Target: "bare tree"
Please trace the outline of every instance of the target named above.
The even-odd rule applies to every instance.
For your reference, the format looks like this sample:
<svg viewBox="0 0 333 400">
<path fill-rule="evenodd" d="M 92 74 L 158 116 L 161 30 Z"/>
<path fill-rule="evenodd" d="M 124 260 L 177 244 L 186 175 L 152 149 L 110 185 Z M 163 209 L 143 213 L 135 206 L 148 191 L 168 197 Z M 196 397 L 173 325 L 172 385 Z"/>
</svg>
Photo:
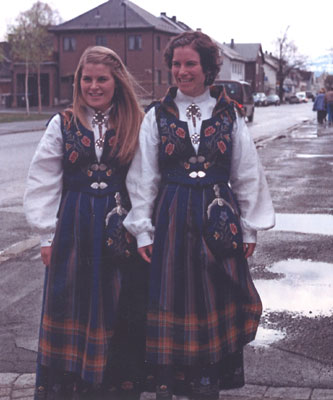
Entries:
<svg viewBox="0 0 333 400">
<path fill-rule="evenodd" d="M 284 90 L 283 85 L 286 78 L 293 69 L 304 68 L 307 60 L 306 57 L 299 54 L 296 46 L 293 41 L 288 38 L 289 25 L 284 32 L 281 37 L 277 38 L 276 43 L 276 50 L 275 57 L 278 64 L 278 71 L 277 76 L 279 84 L 279 96 L 282 101 L 283 98 Z"/>
<path fill-rule="evenodd" d="M 28 82 L 29 76 L 29 71 L 32 67 L 37 73 L 38 99 L 38 108 L 40 113 L 42 109 L 41 94 L 41 84 L 40 73 L 42 63 L 51 55 L 53 47 L 53 36 L 48 32 L 48 28 L 52 25 L 60 21 L 60 19 L 57 11 L 53 11 L 48 4 L 37 1 L 30 9 L 19 14 L 15 24 L 9 27 L 7 35 L 12 49 L 12 53 L 15 59 L 20 61 L 24 61 L 25 65 L 25 97 L 27 113 L 29 114 Z"/>
</svg>

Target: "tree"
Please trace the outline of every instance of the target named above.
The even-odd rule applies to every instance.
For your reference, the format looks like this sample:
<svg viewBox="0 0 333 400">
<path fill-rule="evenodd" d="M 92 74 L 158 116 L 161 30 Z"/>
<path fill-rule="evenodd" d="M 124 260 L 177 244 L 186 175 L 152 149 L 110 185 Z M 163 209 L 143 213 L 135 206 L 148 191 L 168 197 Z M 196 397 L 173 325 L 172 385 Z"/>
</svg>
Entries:
<svg viewBox="0 0 333 400">
<path fill-rule="evenodd" d="M 41 99 L 41 88 L 40 73 L 42 63 L 51 55 L 53 46 L 52 43 L 53 39 L 52 35 L 48 32 L 48 28 L 53 24 L 58 23 L 60 19 L 58 13 L 52 10 L 48 4 L 37 1 L 30 10 L 20 13 L 16 21 L 16 24 L 9 27 L 8 34 L 8 40 L 11 45 L 12 53 L 15 59 L 25 62 L 25 97 L 27 113 L 29 114 L 28 81 L 30 68 L 36 69 L 37 75 L 38 97 L 38 108 L 40 113 L 42 108 Z"/>
<path fill-rule="evenodd" d="M 289 40 L 288 35 L 289 25 L 284 32 L 281 37 L 277 38 L 276 43 L 276 48 L 277 46 L 275 57 L 278 64 L 278 68 L 277 77 L 279 84 L 279 96 L 282 101 L 284 92 L 283 85 L 286 78 L 293 69 L 304 68 L 306 61 L 306 57 L 299 54 L 296 46 L 292 40 Z"/>
<path fill-rule="evenodd" d="M 327 75 L 324 82 L 325 87 L 327 90 L 331 90 L 332 87 L 333 89 L 333 75 Z"/>
</svg>

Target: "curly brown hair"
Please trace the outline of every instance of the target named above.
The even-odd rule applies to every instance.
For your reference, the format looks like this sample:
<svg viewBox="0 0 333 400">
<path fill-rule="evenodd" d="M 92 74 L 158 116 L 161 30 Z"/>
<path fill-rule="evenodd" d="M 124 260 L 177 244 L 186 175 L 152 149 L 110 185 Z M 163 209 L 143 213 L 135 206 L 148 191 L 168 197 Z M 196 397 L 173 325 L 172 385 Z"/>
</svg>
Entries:
<svg viewBox="0 0 333 400">
<path fill-rule="evenodd" d="M 191 46 L 199 55 L 202 68 L 206 77 L 205 82 L 205 86 L 211 85 L 214 81 L 220 70 L 222 63 L 221 53 L 216 43 L 207 35 L 199 31 L 188 31 L 172 38 L 169 42 L 164 52 L 164 59 L 169 69 L 171 69 L 174 49 L 178 47 Z"/>
</svg>

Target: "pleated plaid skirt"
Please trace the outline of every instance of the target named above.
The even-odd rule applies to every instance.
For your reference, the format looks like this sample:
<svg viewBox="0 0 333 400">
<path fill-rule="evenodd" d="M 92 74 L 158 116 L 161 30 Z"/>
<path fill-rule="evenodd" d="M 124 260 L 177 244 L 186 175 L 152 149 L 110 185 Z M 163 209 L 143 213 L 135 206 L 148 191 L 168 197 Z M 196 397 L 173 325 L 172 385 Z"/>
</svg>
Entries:
<svg viewBox="0 0 333 400">
<path fill-rule="evenodd" d="M 149 363 L 164 365 L 202 366 L 223 363 L 226 359 L 234 371 L 242 367 L 242 350 L 244 345 L 254 339 L 262 310 L 261 301 L 252 281 L 247 262 L 243 255 L 242 246 L 235 250 L 224 254 L 222 248 L 217 254 L 208 246 L 205 234 L 208 207 L 217 199 L 213 186 L 189 186 L 169 183 L 162 187 L 159 194 L 155 211 L 155 235 L 151 267 L 149 301 L 147 323 L 146 358 Z M 221 184 L 219 190 L 221 195 L 234 210 L 238 208 L 230 188 L 225 184 Z M 225 375 L 230 375 L 230 371 L 225 371 Z"/>
<path fill-rule="evenodd" d="M 95 197 L 85 193 L 68 191 L 64 196 L 59 213 L 59 218 L 53 245 L 52 258 L 47 276 L 40 333 L 38 363 L 51 369 L 72 372 L 85 381 L 95 384 L 102 383 L 110 354 L 110 347 L 118 348 L 112 341 L 116 327 L 120 319 L 125 317 L 119 315 L 119 300 L 123 281 L 131 279 L 130 265 L 126 267 L 126 271 L 118 265 L 113 264 L 105 258 L 105 217 L 116 205 L 113 193 L 103 197 Z M 137 276 L 135 282 L 141 281 L 141 313 L 137 317 L 144 321 L 145 315 L 141 315 L 144 307 L 144 285 L 145 273 L 142 266 L 133 265 L 133 269 L 141 267 L 141 278 Z M 143 334 L 139 338 L 139 345 L 144 349 L 142 343 Z M 143 333 L 144 329 L 142 321 L 140 328 Z"/>
</svg>

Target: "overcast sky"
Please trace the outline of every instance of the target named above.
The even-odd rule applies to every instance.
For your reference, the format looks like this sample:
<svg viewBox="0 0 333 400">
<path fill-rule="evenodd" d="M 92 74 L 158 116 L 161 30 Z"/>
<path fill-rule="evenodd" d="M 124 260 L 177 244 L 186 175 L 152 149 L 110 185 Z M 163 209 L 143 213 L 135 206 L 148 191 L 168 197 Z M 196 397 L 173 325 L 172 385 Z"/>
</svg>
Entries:
<svg viewBox="0 0 333 400">
<path fill-rule="evenodd" d="M 289 38 L 293 40 L 301 53 L 313 58 L 330 53 L 329 49 L 333 48 L 332 20 L 333 0 L 322 0 L 318 1 L 302 0 L 211 0 L 132 0 L 138 5 L 154 15 L 159 16 L 161 12 L 166 12 L 168 16 L 175 16 L 194 29 L 200 28 L 219 42 L 229 42 L 232 37 L 237 43 L 261 43 L 264 51 L 275 51 L 275 39 L 289 26 Z M 53 9 L 57 9 L 64 22 L 71 19 L 103 3 L 103 0 L 92 0 L 86 1 L 50 0 L 46 1 Z M 27 10 L 34 4 L 36 0 L 10 0 L 4 5 L 2 4 L 0 18 L 0 39 L 4 40 L 8 24 L 14 23 L 15 19 L 19 12 Z"/>
</svg>

